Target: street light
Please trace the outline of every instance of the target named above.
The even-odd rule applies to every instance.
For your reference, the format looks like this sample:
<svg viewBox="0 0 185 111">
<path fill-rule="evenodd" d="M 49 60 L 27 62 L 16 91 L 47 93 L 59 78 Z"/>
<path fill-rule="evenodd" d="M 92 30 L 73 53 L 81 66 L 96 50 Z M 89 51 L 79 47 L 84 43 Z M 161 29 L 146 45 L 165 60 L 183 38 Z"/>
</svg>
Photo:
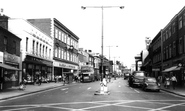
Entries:
<svg viewBox="0 0 185 111">
<path fill-rule="evenodd" d="M 109 47 L 109 62 L 111 57 L 110 54 L 110 47 L 115 47 L 113 46 L 106 46 Z M 119 46 L 114 46 L 117 47 Z"/>
<path fill-rule="evenodd" d="M 122 9 L 125 7 L 123 6 L 81 6 L 81 8 L 85 10 L 87 8 L 101 8 L 102 10 L 102 42 L 101 51 L 102 55 L 101 60 L 101 81 L 102 81 L 104 76 L 103 71 L 103 61 L 104 63 L 103 56 L 103 27 L 104 29 L 103 24 L 103 18 L 104 20 L 103 15 L 103 9 L 106 8 L 118 8 Z"/>
</svg>

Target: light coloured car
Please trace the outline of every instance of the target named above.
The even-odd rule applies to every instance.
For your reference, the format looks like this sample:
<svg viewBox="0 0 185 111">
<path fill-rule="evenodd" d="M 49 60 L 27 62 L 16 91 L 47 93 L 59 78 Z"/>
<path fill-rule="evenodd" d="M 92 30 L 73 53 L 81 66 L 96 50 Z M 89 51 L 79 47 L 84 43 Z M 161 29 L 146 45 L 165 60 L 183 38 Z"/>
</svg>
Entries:
<svg viewBox="0 0 185 111">
<path fill-rule="evenodd" d="M 157 81 L 156 78 L 152 77 L 145 77 L 142 84 L 142 88 L 145 92 L 147 90 L 158 91 L 159 93 L 160 89 L 160 85 Z"/>
</svg>

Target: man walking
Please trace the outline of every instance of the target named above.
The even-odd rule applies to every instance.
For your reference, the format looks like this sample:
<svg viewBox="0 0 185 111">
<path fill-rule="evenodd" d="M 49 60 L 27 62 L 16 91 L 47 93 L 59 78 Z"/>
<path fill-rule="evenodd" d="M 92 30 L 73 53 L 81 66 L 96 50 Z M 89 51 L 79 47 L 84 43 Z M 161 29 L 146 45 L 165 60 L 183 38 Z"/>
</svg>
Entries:
<svg viewBox="0 0 185 111">
<path fill-rule="evenodd" d="M 175 89 L 176 84 L 177 80 L 174 74 L 173 75 L 171 78 L 173 89 Z"/>
</svg>

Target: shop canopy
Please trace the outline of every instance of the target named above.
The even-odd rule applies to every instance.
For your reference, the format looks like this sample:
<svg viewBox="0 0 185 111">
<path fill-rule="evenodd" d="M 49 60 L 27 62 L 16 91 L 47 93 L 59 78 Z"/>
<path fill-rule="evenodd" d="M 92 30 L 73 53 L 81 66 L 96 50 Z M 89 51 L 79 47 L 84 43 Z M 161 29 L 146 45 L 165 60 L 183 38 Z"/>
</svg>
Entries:
<svg viewBox="0 0 185 111">
<path fill-rule="evenodd" d="M 173 71 L 179 67 L 177 66 L 173 66 L 169 68 L 168 68 L 162 71 L 164 72 L 168 72 Z"/>
<path fill-rule="evenodd" d="M 20 69 L 14 67 L 4 64 L 0 63 L 0 67 L 10 70 L 14 70 L 19 71 Z"/>
</svg>

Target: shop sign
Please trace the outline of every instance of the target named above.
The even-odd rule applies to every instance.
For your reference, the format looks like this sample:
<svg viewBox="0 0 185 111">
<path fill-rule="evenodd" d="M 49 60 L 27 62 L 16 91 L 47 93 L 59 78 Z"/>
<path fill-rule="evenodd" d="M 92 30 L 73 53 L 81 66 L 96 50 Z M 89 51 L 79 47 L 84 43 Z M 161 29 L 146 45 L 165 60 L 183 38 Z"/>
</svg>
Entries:
<svg viewBox="0 0 185 111">
<path fill-rule="evenodd" d="M 4 53 L 4 59 L 5 63 L 8 62 L 13 63 L 17 63 L 18 65 L 20 61 L 20 57 L 18 57 L 18 56 L 7 53 Z"/>
<path fill-rule="evenodd" d="M 78 69 L 78 66 L 77 66 L 70 64 L 63 63 L 55 61 L 54 62 L 54 66 L 59 67 L 73 69 Z"/>
<path fill-rule="evenodd" d="M 0 63 L 3 63 L 3 52 L 0 52 Z"/>
<path fill-rule="evenodd" d="M 160 69 L 158 68 L 153 68 L 152 71 L 160 71 Z"/>
</svg>

